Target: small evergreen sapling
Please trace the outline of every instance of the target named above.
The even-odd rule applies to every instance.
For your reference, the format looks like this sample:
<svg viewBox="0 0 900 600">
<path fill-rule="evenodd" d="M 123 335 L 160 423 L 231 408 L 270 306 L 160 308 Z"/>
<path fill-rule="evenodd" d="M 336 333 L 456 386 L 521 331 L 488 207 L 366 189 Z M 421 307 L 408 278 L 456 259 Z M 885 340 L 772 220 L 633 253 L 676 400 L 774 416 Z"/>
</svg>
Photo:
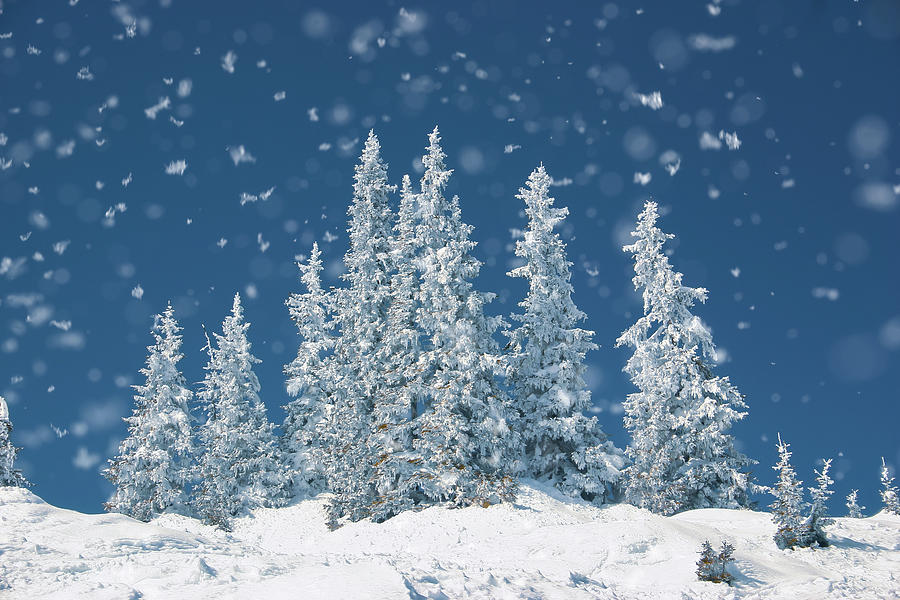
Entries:
<svg viewBox="0 0 900 600">
<path fill-rule="evenodd" d="M 705 540 L 701 545 L 700 558 L 697 563 L 697 569 L 696 573 L 700 581 L 714 581 L 717 575 L 717 556 L 709 541 Z"/>
<path fill-rule="evenodd" d="M 723 541 L 721 549 L 718 555 L 718 559 L 720 566 L 720 574 L 722 581 L 730 584 L 733 579 L 733 575 L 728 570 L 729 565 L 734 562 L 734 546 L 727 541 Z"/>
<path fill-rule="evenodd" d="M 795 472 L 790 463 L 791 452 L 789 450 L 789 444 L 784 443 L 779 433 L 778 442 L 779 463 L 773 467 L 778 472 L 776 484 L 770 493 L 775 496 L 775 500 L 770 506 L 772 510 L 772 518 L 777 528 L 774 539 L 778 548 L 784 549 L 792 548 L 801 544 L 802 520 L 802 515 L 804 507 L 802 483 L 797 479 Z"/>
<path fill-rule="evenodd" d="M 728 541 L 723 541 L 720 552 L 716 553 L 707 539 L 701 546 L 700 554 L 700 558 L 697 563 L 697 569 L 696 573 L 699 580 L 717 583 L 731 583 L 733 579 L 733 575 L 728 571 L 728 565 L 734 561 L 733 557 L 734 547 Z"/>
<path fill-rule="evenodd" d="M 30 485 L 18 469 L 15 468 L 15 461 L 17 453 L 20 449 L 13 446 L 10 437 L 12 426 L 7 405 L 5 399 L 0 395 L 0 487 L 6 486 L 23 487 Z"/>
<path fill-rule="evenodd" d="M 812 498 L 810 513 L 803 525 L 800 545 L 809 547 L 815 544 L 821 547 L 829 546 L 824 529 L 834 521 L 827 516 L 827 499 L 834 493 L 829 487 L 834 483 L 828 474 L 833 459 L 823 460 L 823 466 L 821 471 L 816 471 L 818 487 L 810 488 L 810 494 Z"/>
<path fill-rule="evenodd" d="M 847 516 L 850 518 L 862 518 L 865 507 L 858 504 L 858 490 L 855 489 L 850 492 L 846 498 L 846 505 L 848 512 Z"/>
<path fill-rule="evenodd" d="M 897 489 L 893 484 L 894 478 L 890 476 L 889 470 L 882 456 L 881 480 L 882 486 L 881 495 L 883 510 L 888 513 L 896 515 L 900 515 L 900 496 Z"/>
</svg>

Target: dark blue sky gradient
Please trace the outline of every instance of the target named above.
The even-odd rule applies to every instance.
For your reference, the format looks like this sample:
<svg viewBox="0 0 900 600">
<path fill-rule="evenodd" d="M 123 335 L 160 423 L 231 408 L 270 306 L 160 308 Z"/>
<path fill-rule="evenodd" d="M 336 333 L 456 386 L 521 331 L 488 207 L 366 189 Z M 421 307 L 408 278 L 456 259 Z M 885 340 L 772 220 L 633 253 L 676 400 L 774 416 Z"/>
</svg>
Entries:
<svg viewBox="0 0 900 600">
<path fill-rule="evenodd" d="M 836 506 L 853 487 L 870 510 L 876 508 L 880 457 L 899 464 L 897 372 L 900 368 L 898 93 L 900 89 L 900 8 L 889 0 L 854 2 L 720 2 L 717 17 L 701 2 L 604 3 L 598 2 L 351 3 L 213 2 L 7 2 L 0 18 L 0 69 L 0 157 L 13 163 L 0 173 L 0 265 L 0 393 L 9 400 L 22 465 L 39 495 L 58 505 L 97 512 L 110 489 L 98 471 L 121 438 L 154 315 L 171 299 L 185 331 L 183 371 L 191 383 L 203 378 L 203 324 L 218 330 L 236 290 L 244 296 L 264 399 L 276 423 L 287 400 L 280 368 L 295 354 L 298 338 L 282 301 L 299 286 L 294 258 L 319 240 L 333 285 L 338 281 L 353 167 L 369 127 L 378 132 L 393 182 L 415 171 L 430 129 L 439 124 L 465 220 L 473 224 L 484 268 L 476 286 L 500 294 L 489 310 L 509 315 L 524 293 L 523 282 L 505 277 L 512 258 L 510 229 L 526 225 L 515 192 L 541 160 L 561 184 L 553 192 L 572 213 L 563 231 L 574 266 L 575 298 L 602 348 L 590 355 L 590 382 L 603 427 L 624 447 L 620 401 L 634 389 L 620 370 L 628 354 L 613 343 L 641 308 L 631 288 L 631 261 L 621 250 L 642 201 L 651 195 L 663 208 L 662 229 L 675 233 L 673 261 L 688 285 L 706 286 L 711 299 L 696 311 L 711 327 L 725 358 L 720 367 L 748 398 L 750 416 L 734 429 L 744 450 L 760 461 L 755 474 L 770 484 L 778 431 L 792 444 L 798 475 L 810 483 L 816 459 L 835 457 Z M 702 133 L 737 132 L 740 149 L 702 150 Z M 667 149 L 678 153 L 682 166 L 670 177 L 658 160 Z M 240 206 L 241 192 L 256 193 L 277 186 L 270 199 Z M 258 160 L 234 165 L 227 149 L 242 145 Z M 150 120 L 143 110 L 169 95 L 173 107 Z M 660 91 L 664 107 L 654 112 L 635 97 Z M 182 176 L 164 174 L 165 165 L 183 158 L 189 166 Z M 120 202 L 128 208 L 105 227 L 105 211 Z M 231 74 L 220 65 L 229 49 L 239 57 Z M 646 187 L 633 182 L 635 171 L 653 175 Z M 181 79 L 191 79 L 191 95 L 177 96 Z M 56 150 L 74 139 L 70 157 Z M 134 17 L 136 37 L 122 36 Z M 61 256 L 52 246 L 70 240 Z M 97 111 L 113 95 L 119 103 Z M 75 77 L 86 66 L 93 79 Z"/>
</svg>

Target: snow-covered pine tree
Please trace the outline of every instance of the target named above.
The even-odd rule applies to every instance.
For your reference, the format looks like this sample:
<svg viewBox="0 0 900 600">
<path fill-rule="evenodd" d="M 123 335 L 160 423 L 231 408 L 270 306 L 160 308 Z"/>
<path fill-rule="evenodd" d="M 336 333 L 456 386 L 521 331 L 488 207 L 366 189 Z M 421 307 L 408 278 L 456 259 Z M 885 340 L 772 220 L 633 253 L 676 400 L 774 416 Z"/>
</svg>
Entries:
<svg viewBox="0 0 900 600">
<path fill-rule="evenodd" d="M 863 510 L 865 510 L 865 506 L 858 505 L 858 490 L 854 488 L 846 498 L 846 505 L 848 513 L 847 516 L 850 518 L 863 518 Z"/>
<path fill-rule="evenodd" d="M 776 532 L 774 539 L 778 548 L 784 549 L 792 548 L 802 543 L 802 526 L 804 507 L 802 483 L 797 478 L 794 470 L 790 463 L 790 458 L 792 454 L 789 450 L 789 444 L 784 443 L 779 433 L 778 444 L 779 462 L 773 468 L 778 472 L 776 486 L 769 492 L 776 498 L 770 506 L 772 510 L 772 519 L 776 526 Z"/>
<path fill-rule="evenodd" d="M 700 557 L 697 563 L 697 568 L 696 573 L 699 580 L 702 581 L 717 582 L 718 572 L 719 572 L 718 563 L 718 558 L 709 541 L 705 540 L 701 546 L 700 553 Z"/>
<path fill-rule="evenodd" d="M 429 146 L 422 160 L 425 167 L 418 199 L 419 219 L 416 229 L 416 242 L 420 251 L 415 263 L 420 276 L 418 322 L 427 337 L 422 354 L 425 411 L 418 418 L 418 436 L 413 443 L 422 460 L 416 479 L 424 495 L 431 500 L 458 506 L 474 504 L 486 505 L 511 497 L 514 492 L 513 474 L 519 470 L 521 447 L 519 436 L 510 426 L 515 416 L 508 398 L 495 377 L 503 368 L 496 341 L 492 337 L 503 318 L 485 316 L 484 307 L 495 295 L 474 290 L 472 282 L 478 275 L 481 263 L 470 254 L 476 244 L 468 238 L 473 228 L 462 221 L 458 197 L 446 199 L 443 193 L 452 172 L 445 167 L 438 128 L 429 135 Z"/>
<path fill-rule="evenodd" d="M 735 449 L 733 438 L 728 432 L 734 422 L 746 417 L 744 398 L 728 378 L 714 376 L 711 363 L 715 354 L 711 332 L 690 310 L 695 302 L 706 300 L 707 290 L 682 286 L 682 274 L 674 271 L 662 249 L 664 242 L 674 236 L 662 232 L 656 225 L 658 211 L 656 202 L 648 201 L 638 218 L 634 243 L 622 248 L 633 255 L 635 263 L 634 288 L 643 292 L 644 315 L 620 336 L 616 346 L 630 346 L 635 349 L 625 368 L 639 392 L 631 394 L 625 402 L 625 425 L 633 437 L 626 454 L 633 461 L 624 474 L 625 497 L 629 502 L 662 514 L 707 507 L 740 508 L 750 505 L 749 495 L 754 489 L 748 469 L 753 462 Z"/>
<path fill-rule="evenodd" d="M 194 420 L 190 413 L 190 403 L 193 396 L 178 368 L 178 362 L 183 358 L 181 330 L 175 318 L 173 308 L 170 303 L 162 314 L 155 317 L 153 331 L 154 343 L 148 347 L 146 365 L 140 372 L 145 378 L 144 384 L 135 386 L 133 415 L 124 419 L 128 424 L 128 436 L 120 443 L 118 455 L 109 461 L 109 466 L 103 473 L 117 488 L 105 505 L 106 510 L 123 513 L 144 521 L 168 510 L 185 510 L 189 503 L 187 488 L 190 483 L 194 450 L 192 425 Z"/>
<path fill-rule="evenodd" d="M 20 471 L 15 468 L 15 461 L 17 454 L 20 449 L 12 445 L 10 434 L 13 428 L 11 421 L 7 404 L 4 398 L 0 395 L 0 487 L 7 486 L 24 487 L 30 485 Z"/>
<path fill-rule="evenodd" d="M 812 500 L 809 515 L 802 525 L 801 532 L 801 545 L 806 547 L 815 545 L 826 548 L 829 544 L 824 529 L 834 521 L 828 517 L 827 508 L 827 501 L 834 491 L 829 488 L 834 483 L 829 474 L 832 459 L 823 460 L 823 468 L 819 471 L 815 471 L 816 475 L 817 487 L 809 489 Z"/>
<path fill-rule="evenodd" d="M 422 499 L 414 478 L 420 458 L 412 448 L 421 389 L 418 361 L 421 344 L 420 335 L 416 322 L 416 297 L 418 282 L 413 263 L 416 253 L 415 229 L 417 200 L 409 178 L 406 174 L 402 180 L 398 212 L 391 243 L 392 273 L 390 283 L 390 303 L 387 325 L 377 362 L 384 367 L 385 389 L 373 405 L 373 429 L 368 441 L 370 460 L 374 460 L 373 479 L 377 496 L 372 509 L 372 519 L 381 521 L 410 508 Z"/>
<path fill-rule="evenodd" d="M 733 545 L 726 540 L 723 540 L 720 551 L 717 556 L 719 567 L 719 578 L 721 582 L 727 583 L 730 585 L 733 579 L 733 575 L 728 570 L 729 565 L 734 562 L 734 558 L 733 554 L 735 549 Z"/>
<path fill-rule="evenodd" d="M 326 488 L 324 465 L 327 457 L 332 401 L 329 352 L 332 342 L 328 292 L 321 287 L 322 259 L 317 243 L 313 244 L 307 264 L 298 264 L 306 293 L 292 293 L 286 302 L 291 318 L 296 325 L 302 340 L 295 359 L 285 367 L 287 393 L 294 398 L 285 406 L 286 416 L 282 426 L 281 446 L 293 487 L 294 495 L 318 493 Z"/>
<path fill-rule="evenodd" d="M 728 565 L 734 561 L 733 554 L 734 550 L 734 546 L 727 541 L 723 541 L 720 552 L 716 553 L 707 539 L 702 543 L 700 551 L 700 558 L 697 563 L 697 568 L 696 573 L 699 580 L 717 583 L 731 583 L 733 579 L 733 575 L 728 571 Z"/>
<path fill-rule="evenodd" d="M 583 378 L 585 369 L 584 361 L 586 353 L 598 347 L 591 340 L 593 332 L 575 327 L 585 316 L 572 301 L 571 264 L 567 259 L 565 244 L 553 229 L 569 215 L 567 208 L 556 208 L 549 192 L 551 179 L 542 165 L 533 171 L 516 197 L 523 201 L 529 221 L 523 239 L 517 241 L 515 255 L 525 260 L 524 264 L 509 272 L 509 276 L 526 278 L 530 287 L 526 298 L 518 304 L 525 312 L 511 316 L 521 325 L 506 334 L 510 340 L 507 364 L 507 380 L 518 415 L 516 429 L 520 432 L 524 446 L 524 476 L 549 482 L 568 495 L 603 502 L 611 498 L 625 461 L 623 453 L 608 440 L 596 419 L 585 414 L 591 408 L 591 396 Z"/>
<path fill-rule="evenodd" d="M 375 404 L 384 398 L 385 367 L 377 361 L 384 358 L 384 341 L 390 305 L 391 234 L 394 217 L 389 204 L 394 187 L 387 182 L 387 166 L 381 158 L 379 141 L 371 130 L 355 170 L 352 202 L 348 210 L 349 247 L 344 257 L 346 287 L 335 291 L 335 317 L 341 333 L 335 341 L 334 358 L 338 371 L 338 384 L 340 391 L 332 432 L 338 442 L 328 467 L 330 487 L 334 495 L 328 511 L 333 525 L 338 517 L 347 516 L 353 521 L 369 517 L 376 494 L 373 475 L 373 462 L 368 454 L 368 440 L 373 431 L 372 417 Z"/>
<path fill-rule="evenodd" d="M 231 314 L 224 319 L 222 334 L 215 334 L 216 348 L 208 344 L 209 360 L 199 396 L 203 401 L 207 417 L 199 432 L 198 480 L 194 488 L 194 507 L 200 517 L 227 530 L 231 518 L 243 510 L 261 506 L 278 506 L 284 502 L 289 484 L 278 450 L 271 423 L 267 420 L 266 409 L 259 396 L 260 386 L 252 366 L 261 361 L 251 354 L 251 345 L 247 338 L 247 330 L 251 324 L 245 322 L 240 297 L 236 293 Z"/>
<path fill-rule="evenodd" d="M 897 488 L 893 484 L 894 478 L 890 476 L 889 470 L 882 456 L 882 462 L 881 479 L 882 489 L 880 493 L 884 512 L 900 516 L 900 495 Z"/>
</svg>

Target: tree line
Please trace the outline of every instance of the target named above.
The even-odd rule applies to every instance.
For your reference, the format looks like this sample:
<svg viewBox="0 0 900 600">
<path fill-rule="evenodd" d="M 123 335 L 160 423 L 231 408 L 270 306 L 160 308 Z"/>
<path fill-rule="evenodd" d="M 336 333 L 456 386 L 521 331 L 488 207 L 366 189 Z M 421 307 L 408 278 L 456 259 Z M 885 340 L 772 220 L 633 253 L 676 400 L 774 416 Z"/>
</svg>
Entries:
<svg viewBox="0 0 900 600">
<path fill-rule="evenodd" d="M 402 512 L 434 505 L 486 506 L 513 499 L 521 477 L 547 482 L 565 495 L 597 503 L 623 501 L 666 515 L 697 508 L 749 508 L 753 492 L 765 490 L 751 478 L 751 460 L 736 449 L 730 427 L 747 415 L 745 399 L 728 378 L 715 375 L 715 350 L 710 330 L 691 310 L 707 298 L 707 290 L 685 286 L 663 247 L 672 236 L 658 228 L 658 205 L 646 201 L 625 251 L 634 258 L 634 287 L 643 297 L 643 313 L 616 341 L 633 350 L 624 368 L 637 389 L 624 402 L 624 422 L 632 441 L 623 451 L 610 442 L 596 416 L 589 416 L 592 396 L 584 380 L 586 354 L 597 349 L 592 332 L 579 327 L 586 315 L 575 306 L 566 246 L 556 229 L 569 213 L 550 196 L 551 179 L 542 164 L 532 172 L 516 197 L 523 202 L 528 224 L 514 249 L 522 264 L 507 274 L 527 281 L 529 291 L 508 320 L 485 311 L 495 295 L 474 288 L 481 264 L 473 254 L 472 227 L 463 221 L 458 197 L 444 194 L 450 176 L 436 127 L 422 159 L 424 172 L 416 188 L 407 174 L 398 188 L 390 183 L 377 136 L 371 131 L 355 170 L 342 286 L 322 287 L 322 255 L 316 243 L 299 267 L 302 288 L 285 301 L 300 338 L 297 355 L 284 369 L 289 400 L 279 434 L 266 415 L 239 293 L 219 333 L 207 334 L 205 375 L 195 394 L 180 371 L 182 335 L 171 304 L 155 319 L 142 384 L 136 386 L 127 435 L 104 473 L 116 488 L 105 508 L 144 520 L 167 511 L 183 512 L 228 529 L 231 518 L 257 506 L 282 506 L 293 498 L 328 492 L 329 526 L 364 519 L 383 521 Z M 823 544 L 828 481 L 826 462 L 810 507 L 802 504 L 802 489 L 789 469 L 787 446 L 783 444 L 774 509 L 779 546 Z M 882 497 L 898 513 L 896 489 L 886 480 Z M 499 332 L 509 341 L 502 349 L 495 338 Z M 0 458 L 16 455 L 0 446 Z"/>
</svg>

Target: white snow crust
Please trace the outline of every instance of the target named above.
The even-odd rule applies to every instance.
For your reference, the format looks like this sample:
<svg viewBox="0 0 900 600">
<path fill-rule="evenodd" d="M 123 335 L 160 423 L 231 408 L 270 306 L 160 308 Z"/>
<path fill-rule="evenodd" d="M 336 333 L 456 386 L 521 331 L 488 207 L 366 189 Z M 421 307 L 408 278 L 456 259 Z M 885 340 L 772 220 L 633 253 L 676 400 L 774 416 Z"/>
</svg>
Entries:
<svg viewBox="0 0 900 600">
<path fill-rule="evenodd" d="M 867 599 L 900 597 L 900 517 L 882 513 L 865 519 L 838 518 L 827 531 L 832 547 L 781 551 L 775 548 L 769 513 L 719 509 L 696 510 L 665 518 L 627 505 L 594 506 L 566 500 L 536 482 L 525 483 L 515 503 L 483 508 L 449 509 L 434 507 L 418 512 L 406 512 L 381 524 L 368 522 L 350 523 L 333 532 L 324 527 L 326 497 L 300 501 L 282 509 L 260 509 L 235 521 L 231 534 L 179 515 L 163 515 L 148 524 L 117 514 L 84 514 L 51 506 L 24 488 L 0 488 L 0 598 L 59 599 L 238 599 L 389 598 L 393 599 L 516 598 L 648 600 L 655 599 Z M 725 538 L 735 544 L 734 587 L 697 581 L 694 572 L 700 543 L 707 538 L 715 547 Z"/>
</svg>

